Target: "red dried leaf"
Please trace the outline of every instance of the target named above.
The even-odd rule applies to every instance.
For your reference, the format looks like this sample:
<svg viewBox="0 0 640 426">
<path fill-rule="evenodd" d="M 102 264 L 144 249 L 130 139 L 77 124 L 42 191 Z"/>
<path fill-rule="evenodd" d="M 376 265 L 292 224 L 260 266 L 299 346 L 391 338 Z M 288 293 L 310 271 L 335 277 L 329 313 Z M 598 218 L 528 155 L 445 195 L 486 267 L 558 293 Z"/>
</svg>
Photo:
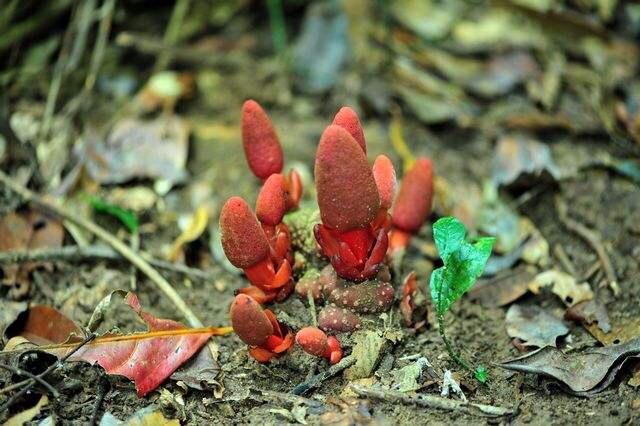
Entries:
<svg viewBox="0 0 640 426">
<path fill-rule="evenodd" d="M 274 128 L 271 121 L 266 113 L 256 101 L 252 100 L 248 100 L 243 104 L 241 122 L 243 146 L 248 164 L 253 173 L 258 177 L 264 180 L 274 173 L 281 173 L 283 166 L 283 155 L 281 146 Z"/>
<path fill-rule="evenodd" d="M 141 310 L 137 295 L 130 293 L 125 298 L 126 303 L 146 322 L 150 332 L 130 335 L 110 335 L 102 336 L 85 345 L 69 357 L 69 361 L 82 361 L 99 364 L 109 374 L 122 375 L 134 381 L 139 396 L 143 396 L 156 388 L 177 369 L 202 347 L 211 336 L 228 334 L 231 330 L 227 328 L 216 328 L 188 329 L 182 324 L 173 320 L 159 319 L 148 313 Z M 44 343 L 75 342 L 51 346 L 44 346 L 40 349 L 62 358 L 77 347 L 79 338 L 70 339 L 70 333 L 82 333 L 80 328 L 62 314 L 54 309 L 39 306 L 37 310 L 31 312 L 24 329 L 13 335 L 20 335 L 35 343 Z"/>
<path fill-rule="evenodd" d="M 380 200 L 376 184 L 365 154 L 351 135 L 343 128 L 332 124 L 324 132 L 320 140 L 315 163 L 315 174 L 318 202 L 323 223 L 328 226 L 341 232 L 356 228 L 365 227 L 374 220 L 380 207 Z"/>
<path fill-rule="evenodd" d="M 260 224 L 248 205 L 242 198 L 236 196 L 229 199 L 224 205 L 220 214 L 220 227 L 222 243 L 226 256 L 233 265 L 239 268 L 246 269 L 256 264 L 267 257 L 269 253 L 269 243 Z"/>
<path fill-rule="evenodd" d="M 352 108 L 346 106 L 341 108 L 335 116 L 332 124 L 337 125 L 347 130 L 360 146 L 366 155 L 366 144 L 363 130 L 357 114 Z"/>
<path fill-rule="evenodd" d="M 402 230 L 407 232 L 414 233 L 419 230 L 423 223 L 431 212 L 433 188 L 432 163 L 430 159 L 426 158 L 418 158 L 411 169 L 404 177 L 393 209 L 392 218 L 393 225 Z"/>
<path fill-rule="evenodd" d="M 272 174 L 265 182 L 258 196 L 256 203 L 256 215 L 259 221 L 266 225 L 275 226 L 282 222 L 282 219 L 286 211 L 287 194 L 285 190 L 286 185 L 284 176 L 280 174 Z"/>
</svg>

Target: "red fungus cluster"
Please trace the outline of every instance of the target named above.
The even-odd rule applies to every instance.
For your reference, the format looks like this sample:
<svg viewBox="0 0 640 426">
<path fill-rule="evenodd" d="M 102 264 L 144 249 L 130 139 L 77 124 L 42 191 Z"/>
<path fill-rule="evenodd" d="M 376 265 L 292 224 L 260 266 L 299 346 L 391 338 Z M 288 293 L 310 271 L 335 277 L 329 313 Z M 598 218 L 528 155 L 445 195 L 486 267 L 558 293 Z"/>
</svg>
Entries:
<svg viewBox="0 0 640 426">
<path fill-rule="evenodd" d="M 255 101 L 249 100 L 243 105 L 241 125 L 244 150 L 249 168 L 262 182 L 254 213 L 241 197 L 232 197 L 223 206 L 220 216 L 222 243 L 226 255 L 233 265 L 243 270 L 252 286 L 240 289 L 231 307 L 232 326 L 240 338 L 250 346 L 249 352 L 257 361 L 266 362 L 291 348 L 294 342 L 293 335 L 286 325 L 279 322 L 271 311 L 260 306 L 275 300 L 282 301 L 295 289 L 297 294 L 305 299 L 309 296 L 325 303 L 318 316 L 318 327 L 305 327 L 296 334 L 295 341 L 305 352 L 337 363 L 343 355 L 339 339 L 324 333 L 350 332 L 362 327 L 361 315 L 388 311 L 394 303 L 394 292 L 387 263 L 390 256 L 406 246 L 430 213 L 432 193 L 432 168 L 430 159 L 420 158 L 406 174 L 396 198 L 396 174 L 391 160 L 382 154 L 369 166 L 366 141 L 358 116 L 351 108 L 343 107 L 321 136 L 315 159 L 315 182 L 321 223 L 313 224 L 313 233 L 317 242 L 316 250 L 328 260 L 329 264 L 313 274 L 302 274 L 296 283 L 293 268 L 293 248 L 292 233 L 284 221 L 285 214 L 298 208 L 302 194 L 301 176 L 294 170 L 283 176 L 283 153 L 275 128 L 266 113 Z M 405 281 L 400 307 L 406 322 L 410 322 L 417 282 L 414 273 Z"/>
</svg>

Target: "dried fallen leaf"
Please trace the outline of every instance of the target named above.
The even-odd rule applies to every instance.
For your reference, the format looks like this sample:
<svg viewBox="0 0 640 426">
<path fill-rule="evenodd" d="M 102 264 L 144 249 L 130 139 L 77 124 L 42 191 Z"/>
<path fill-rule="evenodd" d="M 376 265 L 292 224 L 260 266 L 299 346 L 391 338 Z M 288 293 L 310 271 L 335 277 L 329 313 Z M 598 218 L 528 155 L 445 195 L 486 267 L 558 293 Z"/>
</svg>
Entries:
<svg viewBox="0 0 640 426">
<path fill-rule="evenodd" d="M 539 347 L 552 346 L 556 347 L 556 339 L 567 334 L 569 330 L 563 322 L 539 306 L 533 305 L 512 305 L 507 312 L 505 322 L 508 335 L 513 338 L 517 338 L 523 341 L 523 346 L 534 346 Z"/>
<path fill-rule="evenodd" d="M 535 268 L 525 266 L 517 268 L 513 271 L 506 271 L 502 274 L 487 280 L 481 280 L 469 291 L 468 296 L 473 300 L 478 300 L 484 307 L 501 307 L 513 302 L 523 296 L 528 292 L 528 285 L 535 275 Z"/>
<path fill-rule="evenodd" d="M 556 180 L 559 175 L 559 171 L 553 160 L 549 147 L 537 141 L 518 136 L 507 136 L 500 139 L 497 144 L 494 159 L 493 176 L 493 180 L 496 185 L 510 185 L 516 183 L 521 183 L 523 179 L 532 178 L 538 180 L 546 175 Z"/>
<path fill-rule="evenodd" d="M 71 337 L 80 338 L 84 337 L 84 330 L 58 310 L 49 306 L 43 305 L 34 305 L 17 317 L 15 321 L 6 328 L 4 338 L 7 341 L 17 336 L 25 338 L 32 343 L 38 345 L 42 345 L 59 344 L 67 342 Z"/>
<path fill-rule="evenodd" d="M 531 292 L 535 294 L 539 294 L 542 288 L 551 287 L 551 291 L 555 294 L 568 306 L 572 306 L 580 302 L 593 299 L 594 295 L 588 283 L 584 283 L 578 284 L 575 279 L 570 275 L 555 269 L 552 269 L 539 274 L 529 283 L 528 287 Z"/>
<path fill-rule="evenodd" d="M 592 349 L 584 352 L 567 354 L 556 348 L 550 347 L 545 347 L 524 356 L 498 364 L 503 368 L 516 371 L 545 375 L 553 378 L 564 384 L 568 392 L 581 396 L 591 396 L 603 390 L 611 384 L 620 370 L 629 359 L 636 359 L 640 351 L 640 338 L 636 338 L 628 342 L 620 345 Z"/>
<path fill-rule="evenodd" d="M 137 178 L 163 179 L 172 184 L 183 180 L 186 174 L 185 169 L 188 151 L 188 144 L 189 128 L 180 117 L 163 115 L 162 117 L 152 121 L 143 121 L 135 119 L 124 119 L 116 124 L 104 141 L 96 135 L 90 134 L 87 146 L 87 159 L 86 168 L 92 179 L 99 183 L 121 183 Z"/>
<path fill-rule="evenodd" d="M 566 310 L 565 319 L 580 322 L 586 326 L 597 325 L 597 328 L 604 333 L 608 333 L 611 329 L 611 326 L 606 308 L 602 303 L 596 300 L 582 301 Z"/>
<path fill-rule="evenodd" d="M 612 324 L 609 332 L 603 332 L 597 324 L 592 324 L 586 327 L 589 332 L 599 341 L 606 346 L 614 345 L 627 342 L 637 337 L 640 337 L 640 319 L 638 317 Z"/>
<path fill-rule="evenodd" d="M 141 309 L 137 296 L 130 292 L 124 300 L 141 318 L 149 327 L 149 333 L 126 335 L 106 335 L 95 339 L 70 356 L 69 361 L 83 361 L 91 363 L 97 363 L 105 369 L 108 374 L 116 374 L 124 376 L 134 381 L 139 396 L 144 396 L 158 386 L 202 347 L 211 336 L 228 334 L 232 330 L 228 327 L 222 328 L 186 329 L 182 324 L 172 320 L 159 319 Z M 27 320 L 27 325 L 36 324 L 20 333 L 13 334 L 25 338 L 36 344 L 65 341 L 69 343 L 44 346 L 38 348 L 61 358 L 73 351 L 82 339 L 68 335 L 70 329 L 81 330 L 78 326 L 55 310 L 48 308 L 44 313 L 42 319 L 34 317 Z M 57 324 L 64 324 L 65 335 L 62 331 L 64 327 L 57 331 Z"/>
<path fill-rule="evenodd" d="M 183 252 L 183 246 L 188 243 L 194 241 L 200 237 L 207 228 L 209 216 L 206 207 L 198 207 L 189 220 L 189 221 L 186 227 L 183 231 L 176 239 L 173 244 L 170 252 L 167 257 L 170 261 L 175 262 L 180 258 Z"/>
<path fill-rule="evenodd" d="M 3 336 L 7 326 L 15 321 L 19 314 L 20 314 L 27 310 L 27 302 L 18 302 L 2 300 L 2 309 L 0 309 L 0 332 Z"/>
<path fill-rule="evenodd" d="M 64 237 L 64 230 L 60 221 L 53 219 L 48 216 L 36 211 L 29 211 L 18 213 L 12 213 L 0 218 L 0 252 L 14 250 L 61 247 Z M 23 297 L 29 292 L 31 272 L 44 263 L 27 262 L 19 265 L 7 265 L 0 269 L 1 280 L 2 284 L 12 287 L 8 294 L 16 300 Z"/>
<path fill-rule="evenodd" d="M 152 406 L 145 407 L 139 410 L 131 417 L 125 421 L 121 421 L 109 412 L 106 412 L 100 420 L 100 426 L 179 426 L 180 422 L 176 419 L 167 419 L 157 407 L 152 405 Z"/>
<path fill-rule="evenodd" d="M 6 426 L 20 426 L 28 423 L 34 418 L 39 415 L 43 407 L 47 405 L 49 401 L 47 395 L 42 395 L 36 405 L 13 416 L 8 419 L 4 424 Z"/>
</svg>

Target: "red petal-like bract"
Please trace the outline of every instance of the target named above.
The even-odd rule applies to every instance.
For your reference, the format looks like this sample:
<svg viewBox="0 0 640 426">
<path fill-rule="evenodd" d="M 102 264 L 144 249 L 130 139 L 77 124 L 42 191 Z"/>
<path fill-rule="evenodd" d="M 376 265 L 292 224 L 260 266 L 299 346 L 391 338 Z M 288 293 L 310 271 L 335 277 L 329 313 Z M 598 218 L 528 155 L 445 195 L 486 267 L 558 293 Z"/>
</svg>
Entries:
<svg viewBox="0 0 640 426">
<path fill-rule="evenodd" d="M 247 344 L 253 346 L 259 346 L 265 343 L 268 338 L 275 332 L 269 319 L 260 305 L 253 298 L 243 294 L 238 294 L 235 298 L 231 306 L 230 311 L 231 323 L 234 330 L 240 339 Z"/>
<path fill-rule="evenodd" d="M 322 221 L 326 225 L 341 232 L 368 226 L 376 216 L 380 207 L 380 200 L 376 184 L 365 154 L 351 135 L 343 128 L 332 124 L 324 132 L 321 138 L 316 155 L 315 172 L 317 195 Z"/>
<path fill-rule="evenodd" d="M 399 193 L 394 206 L 392 216 L 392 221 L 393 225 L 402 230 L 410 233 L 414 233 L 418 231 L 431 211 L 433 188 L 432 161 L 427 158 L 418 158 L 409 172 L 405 175 L 401 184 Z"/>
<path fill-rule="evenodd" d="M 396 175 L 395 170 L 391 161 L 386 155 L 379 155 L 376 159 L 373 166 L 372 171 L 379 193 L 381 204 L 381 208 L 385 209 L 389 209 L 392 205 L 396 190 Z"/>
<path fill-rule="evenodd" d="M 265 182 L 259 193 L 256 203 L 256 215 L 259 221 L 266 225 L 275 226 L 281 223 L 286 210 L 287 195 L 285 189 L 285 179 L 283 175 L 279 174 L 272 174 Z"/>
<path fill-rule="evenodd" d="M 92 363 L 98 363 L 109 374 L 115 374 L 124 376 L 134 381 L 139 396 L 143 396 L 156 388 L 178 368 L 200 349 L 214 333 L 212 332 L 186 335 L 169 336 L 136 340 L 128 340 L 91 344 L 81 348 L 68 359 L 72 361 L 84 361 Z M 145 322 L 148 326 L 150 331 L 173 330 L 187 328 L 182 324 L 173 320 L 159 319 L 148 313 L 142 311 L 136 294 L 128 293 L 125 300 L 131 307 Z"/>
<path fill-rule="evenodd" d="M 241 198 L 236 196 L 229 199 L 224 205 L 220 214 L 220 226 L 222 245 L 225 253 L 230 262 L 235 266 L 239 268 L 245 269 L 255 265 L 260 261 L 266 258 L 269 254 L 270 247 L 265 234 L 257 219 L 246 202 Z"/>
<path fill-rule="evenodd" d="M 257 177 L 264 180 L 274 173 L 281 173 L 283 166 L 283 156 L 282 149 L 275 130 L 269 117 L 259 104 L 253 100 L 248 100 L 243 104 L 241 122 L 243 146 L 249 167 Z"/>
<path fill-rule="evenodd" d="M 366 144 L 362 127 L 357 114 L 352 108 L 346 106 L 341 108 L 335 116 L 332 124 L 337 125 L 347 130 L 360 146 L 366 155 Z"/>
</svg>

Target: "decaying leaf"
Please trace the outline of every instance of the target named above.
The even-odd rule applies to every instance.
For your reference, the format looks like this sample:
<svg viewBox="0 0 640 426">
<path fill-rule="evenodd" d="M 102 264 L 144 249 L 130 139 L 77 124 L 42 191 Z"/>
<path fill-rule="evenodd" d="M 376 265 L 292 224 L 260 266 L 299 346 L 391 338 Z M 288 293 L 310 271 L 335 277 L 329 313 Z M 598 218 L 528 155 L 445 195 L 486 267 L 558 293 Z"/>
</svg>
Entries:
<svg viewBox="0 0 640 426">
<path fill-rule="evenodd" d="M 617 322 L 615 322 L 610 326 L 610 330 L 607 332 L 602 331 L 598 324 L 592 323 L 585 328 L 599 341 L 606 346 L 616 345 L 621 343 L 625 343 L 640 336 L 640 318 L 637 317 Z"/>
<path fill-rule="evenodd" d="M 7 326 L 15 321 L 19 314 L 20 314 L 27 310 L 28 305 L 27 302 L 18 302 L 2 300 L 2 309 L 0 309 L 0 333 L 4 333 Z"/>
<path fill-rule="evenodd" d="M 490 279 L 485 279 L 480 281 L 469 291 L 468 295 L 471 300 L 478 300 L 484 307 L 497 307 L 504 306 L 513 302 L 523 296 L 528 292 L 528 285 L 535 275 L 536 269 L 532 267 L 524 266 L 519 267 L 512 271 L 505 271 L 501 274 Z"/>
<path fill-rule="evenodd" d="M 28 423 L 34 418 L 39 415 L 43 407 L 47 405 L 49 401 L 47 395 L 42 395 L 39 400 L 34 406 L 15 415 L 9 418 L 4 424 L 6 426 L 21 426 Z"/>
<path fill-rule="evenodd" d="M 352 356 L 356 356 L 356 363 L 345 371 L 345 377 L 349 380 L 355 380 L 369 377 L 372 374 L 389 342 L 386 338 L 375 331 L 369 330 L 360 332 L 355 335 L 355 345 L 353 349 Z"/>
<path fill-rule="evenodd" d="M 585 301 L 579 303 L 569 308 L 565 313 L 565 319 L 571 320 L 583 323 L 586 326 L 597 325 L 597 328 L 604 333 L 608 333 L 611 329 L 611 325 L 609 319 L 606 307 L 602 303 L 594 299 L 593 300 Z"/>
<path fill-rule="evenodd" d="M 139 396 L 144 396 L 158 386 L 202 347 L 211 336 L 229 334 L 231 328 L 220 328 L 188 329 L 178 322 L 171 320 L 159 319 L 141 309 L 137 296 L 130 292 L 124 300 L 150 328 L 148 333 L 128 335 L 104 335 L 89 342 L 68 358 L 71 361 L 82 361 L 99 364 L 109 374 L 122 375 L 134 381 Z M 80 341 L 85 337 L 80 327 L 51 307 L 41 307 L 34 313 L 31 309 L 23 328 L 12 330 L 10 337 L 16 336 L 27 339 L 37 345 L 44 345 L 40 349 L 59 357 L 63 357 L 75 349 Z"/>
<path fill-rule="evenodd" d="M 536 305 L 512 305 L 507 312 L 505 322 L 508 335 L 513 338 L 517 338 L 523 341 L 523 346 L 534 346 L 539 347 L 552 346 L 556 347 L 556 341 L 558 337 L 566 335 L 569 331 L 566 325 L 559 319 L 542 308 Z"/>
<path fill-rule="evenodd" d="M 210 350 L 201 350 L 193 357 L 173 373 L 170 378 L 176 381 L 181 381 L 191 388 L 201 390 L 219 390 L 223 387 L 217 379 L 220 371 L 220 367 L 217 360 L 214 359 Z"/>
<path fill-rule="evenodd" d="M 17 213 L 12 213 L 0 218 L 0 252 L 14 250 L 61 247 L 64 237 L 64 230 L 60 221 L 36 211 L 28 211 Z M 19 265 L 8 265 L 1 268 L 2 275 L 1 284 L 12 287 L 8 293 L 12 298 L 17 299 L 24 297 L 29 292 L 30 276 L 32 271 L 43 264 L 42 262 L 26 262 Z"/>
<path fill-rule="evenodd" d="M 86 168 L 92 179 L 99 183 L 121 183 L 137 178 L 162 179 L 172 184 L 184 180 L 188 148 L 189 127 L 178 116 L 164 116 L 152 121 L 143 121 L 135 119 L 125 119 L 117 123 L 108 135 L 104 141 L 97 135 L 90 134 L 86 149 L 87 153 Z"/>
<path fill-rule="evenodd" d="M 588 283 L 584 283 L 578 284 L 575 279 L 571 275 L 555 269 L 552 269 L 539 274 L 529 283 L 528 287 L 531 292 L 538 295 L 543 287 L 551 287 L 551 291 L 555 294 L 568 306 L 572 306 L 580 302 L 593 299 L 594 295 Z"/>
<path fill-rule="evenodd" d="M 180 422 L 176 419 L 167 419 L 158 407 L 152 405 L 138 410 L 134 415 L 125 421 L 121 421 L 109 412 L 106 412 L 101 419 L 99 425 L 102 426 L 165 426 L 180 426 Z"/>
<path fill-rule="evenodd" d="M 401 392 L 409 392 L 417 390 L 420 388 L 420 383 L 425 375 L 425 372 L 432 379 L 437 377 L 431 364 L 426 357 L 420 357 L 414 362 L 406 366 L 392 372 L 394 379 L 394 388 Z"/>
<path fill-rule="evenodd" d="M 168 255 L 168 260 L 175 262 L 182 254 L 184 245 L 197 239 L 202 235 L 207 228 L 209 218 L 207 209 L 204 207 L 198 207 L 189 220 L 186 227 L 180 235 L 176 239 L 173 244 L 170 252 Z"/>
<path fill-rule="evenodd" d="M 565 389 L 571 393 L 581 396 L 591 396 L 600 392 L 610 385 L 626 362 L 631 359 L 637 359 L 640 352 L 640 338 L 636 338 L 625 343 L 618 345 L 592 349 L 579 353 L 574 352 L 567 355 L 557 348 L 545 347 L 524 356 L 504 362 L 500 366 L 506 369 L 528 373 L 540 374 L 554 378 L 565 385 Z"/>
<path fill-rule="evenodd" d="M 521 179 L 530 178 L 538 180 L 546 174 L 552 178 L 557 179 L 559 175 L 559 171 L 553 160 L 549 147 L 537 141 L 517 135 L 504 137 L 497 141 L 496 152 L 494 157 L 493 180 L 496 185 L 508 185 L 516 183 Z"/>
</svg>

